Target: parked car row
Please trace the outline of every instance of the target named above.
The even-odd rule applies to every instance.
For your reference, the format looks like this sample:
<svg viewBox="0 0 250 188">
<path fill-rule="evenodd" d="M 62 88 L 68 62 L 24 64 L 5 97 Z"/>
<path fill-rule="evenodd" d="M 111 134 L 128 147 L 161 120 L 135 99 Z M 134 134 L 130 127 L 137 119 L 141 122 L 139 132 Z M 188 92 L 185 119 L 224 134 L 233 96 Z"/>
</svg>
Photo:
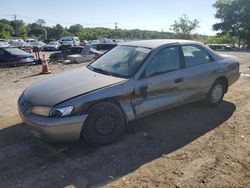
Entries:
<svg viewBox="0 0 250 188">
<path fill-rule="evenodd" d="M 24 41 L 23 39 L 18 39 L 6 41 L 0 39 L 0 65 L 20 65 L 26 63 L 33 63 L 35 60 L 31 53 L 39 51 L 57 51 L 49 56 L 49 61 L 65 60 L 69 60 L 69 62 L 74 63 L 79 63 L 88 62 L 101 56 L 105 53 L 109 51 L 118 45 L 118 41 L 111 40 L 105 38 L 100 40 L 86 41 L 82 41 L 80 44 L 80 40 L 76 37 L 63 37 L 58 41 L 45 41 L 49 43 L 47 43 L 33 39 L 28 39 Z"/>
</svg>

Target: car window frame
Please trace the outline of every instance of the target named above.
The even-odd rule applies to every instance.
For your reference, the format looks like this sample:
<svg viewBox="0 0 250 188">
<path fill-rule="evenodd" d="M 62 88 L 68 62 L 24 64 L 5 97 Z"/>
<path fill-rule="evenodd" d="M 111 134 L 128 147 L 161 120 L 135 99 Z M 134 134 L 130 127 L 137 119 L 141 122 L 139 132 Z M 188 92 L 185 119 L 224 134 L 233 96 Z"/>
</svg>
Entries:
<svg viewBox="0 0 250 188">
<path fill-rule="evenodd" d="M 184 56 L 180 53 L 182 53 L 181 48 L 182 47 L 178 44 L 174 44 L 176 45 L 166 46 L 164 47 L 159 49 L 156 53 L 152 53 L 152 58 L 151 56 L 150 60 L 144 68 L 144 69 L 138 79 L 139 80 L 146 79 L 157 76 L 168 73 L 178 71 L 184 68 L 184 63 L 183 58 Z M 157 74 L 149 76 L 146 76 L 146 70 L 150 65 L 154 57 L 158 54 L 163 50 L 167 48 L 171 48 L 172 47 L 177 47 L 179 54 L 180 60 L 179 64 L 180 62 L 180 68 L 176 70 L 162 72 L 162 73 Z"/>
<path fill-rule="evenodd" d="M 180 47 L 182 57 L 183 61 L 183 68 L 188 68 L 197 66 L 211 63 L 215 62 L 215 60 L 213 56 L 205 49 L 201 46 L 196 44 L 181 44 Z M 184 53 L 182 47 L 184 46 L 193 46 L 201 50 L 205 51 L 205 52 L 209 57 L 210 62 L 203 63 L 195 65 L 189 66 L 187 67 L 186 65 Z"/>
</svg>

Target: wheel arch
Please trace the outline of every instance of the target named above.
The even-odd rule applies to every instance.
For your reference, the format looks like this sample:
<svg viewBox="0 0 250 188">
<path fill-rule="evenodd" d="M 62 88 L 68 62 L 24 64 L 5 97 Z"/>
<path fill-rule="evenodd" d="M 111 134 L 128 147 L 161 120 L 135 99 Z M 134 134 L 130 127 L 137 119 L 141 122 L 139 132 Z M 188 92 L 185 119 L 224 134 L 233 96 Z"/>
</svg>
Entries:
<svg viewBox="0 0 250 188">
<path fill-rule="evenodd" d="M 90 103 L 87 108 L 86 111 L 87 113 L 95 106 L 101 103 L 110 103 L 115 105 L 118 106 L 118 107 L 121 111 L 123 114 L 125 123 L 128 124 L 126 123 L 130 120 L 129 119 L 125 111 L 125 109 L 121 102 L 121 98 L 120 100 L 119 97 L 111 97 L 109 98 L 101 99 Z"/>
<path fill-rule="evenodd" d="M 228 89 L 228 80 L 226 76 L 222 76 L 218 77 L 215 81 L 215 82 L 218 81 L 223 82 L 225 87 L 224 89 L 224 93 L 227 93 Z"/>
</svg>

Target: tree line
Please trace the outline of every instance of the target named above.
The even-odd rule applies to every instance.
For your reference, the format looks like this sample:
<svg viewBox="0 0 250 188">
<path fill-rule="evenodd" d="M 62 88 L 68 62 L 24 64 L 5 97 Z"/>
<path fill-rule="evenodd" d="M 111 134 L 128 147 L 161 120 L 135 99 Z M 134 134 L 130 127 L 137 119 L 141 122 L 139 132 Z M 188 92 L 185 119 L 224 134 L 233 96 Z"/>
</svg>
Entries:
<svg viewBox="0 0 250 188">
<path fill-rule="evenodd" d="M 144 30 L 135 29 L 131 30 L 123 29 L 113 29 L 100 27 L 92 28 L 86 28 L 79 24 L 72 25 L 68 28 L 58 24 L 54 26 L 50 27 L 45 25 L 45 21 L 41 19 L 38 20 L 34 23 L 25 24 L 23 20 L 9 21 L 5 19 L 0 19 L 0 38 L 6 39 L 11 38 L 28 38 L 26 37 L 36 38 L 42 40 L 53 39 L 57 40 L 64 36 L 71 36 L 71 35 L 79 37 L 80 40 L 92 40 L 102 38 L 107 38 L 126 39 L 130 40 L 131 39 L 165 39 L 178 38 L 180 33 L 168 32 L 164 32 Z M 192 39 L 201 40 L 207 36 L 197 35 L 189 35 L 188 38 Z"/>
</svg>

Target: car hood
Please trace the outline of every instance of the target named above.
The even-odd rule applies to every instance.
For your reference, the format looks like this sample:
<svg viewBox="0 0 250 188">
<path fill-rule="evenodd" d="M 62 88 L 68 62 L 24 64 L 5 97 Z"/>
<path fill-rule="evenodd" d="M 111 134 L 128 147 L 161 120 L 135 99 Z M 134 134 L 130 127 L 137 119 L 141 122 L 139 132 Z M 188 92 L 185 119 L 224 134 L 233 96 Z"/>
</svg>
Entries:
<svg viewBox="0 0 250 188">
<path fill-rule="evenodd" d="M 28 101 L 35 105 L 39 105 L 52 106 L 71 98 L 105 87 L 124 81 L 126 79 L 100 74 L 92 71 L 85 67 L 63 73 L 45 80 L 33 84 L 24 91 L 24 95 Z"/>
</svg>

